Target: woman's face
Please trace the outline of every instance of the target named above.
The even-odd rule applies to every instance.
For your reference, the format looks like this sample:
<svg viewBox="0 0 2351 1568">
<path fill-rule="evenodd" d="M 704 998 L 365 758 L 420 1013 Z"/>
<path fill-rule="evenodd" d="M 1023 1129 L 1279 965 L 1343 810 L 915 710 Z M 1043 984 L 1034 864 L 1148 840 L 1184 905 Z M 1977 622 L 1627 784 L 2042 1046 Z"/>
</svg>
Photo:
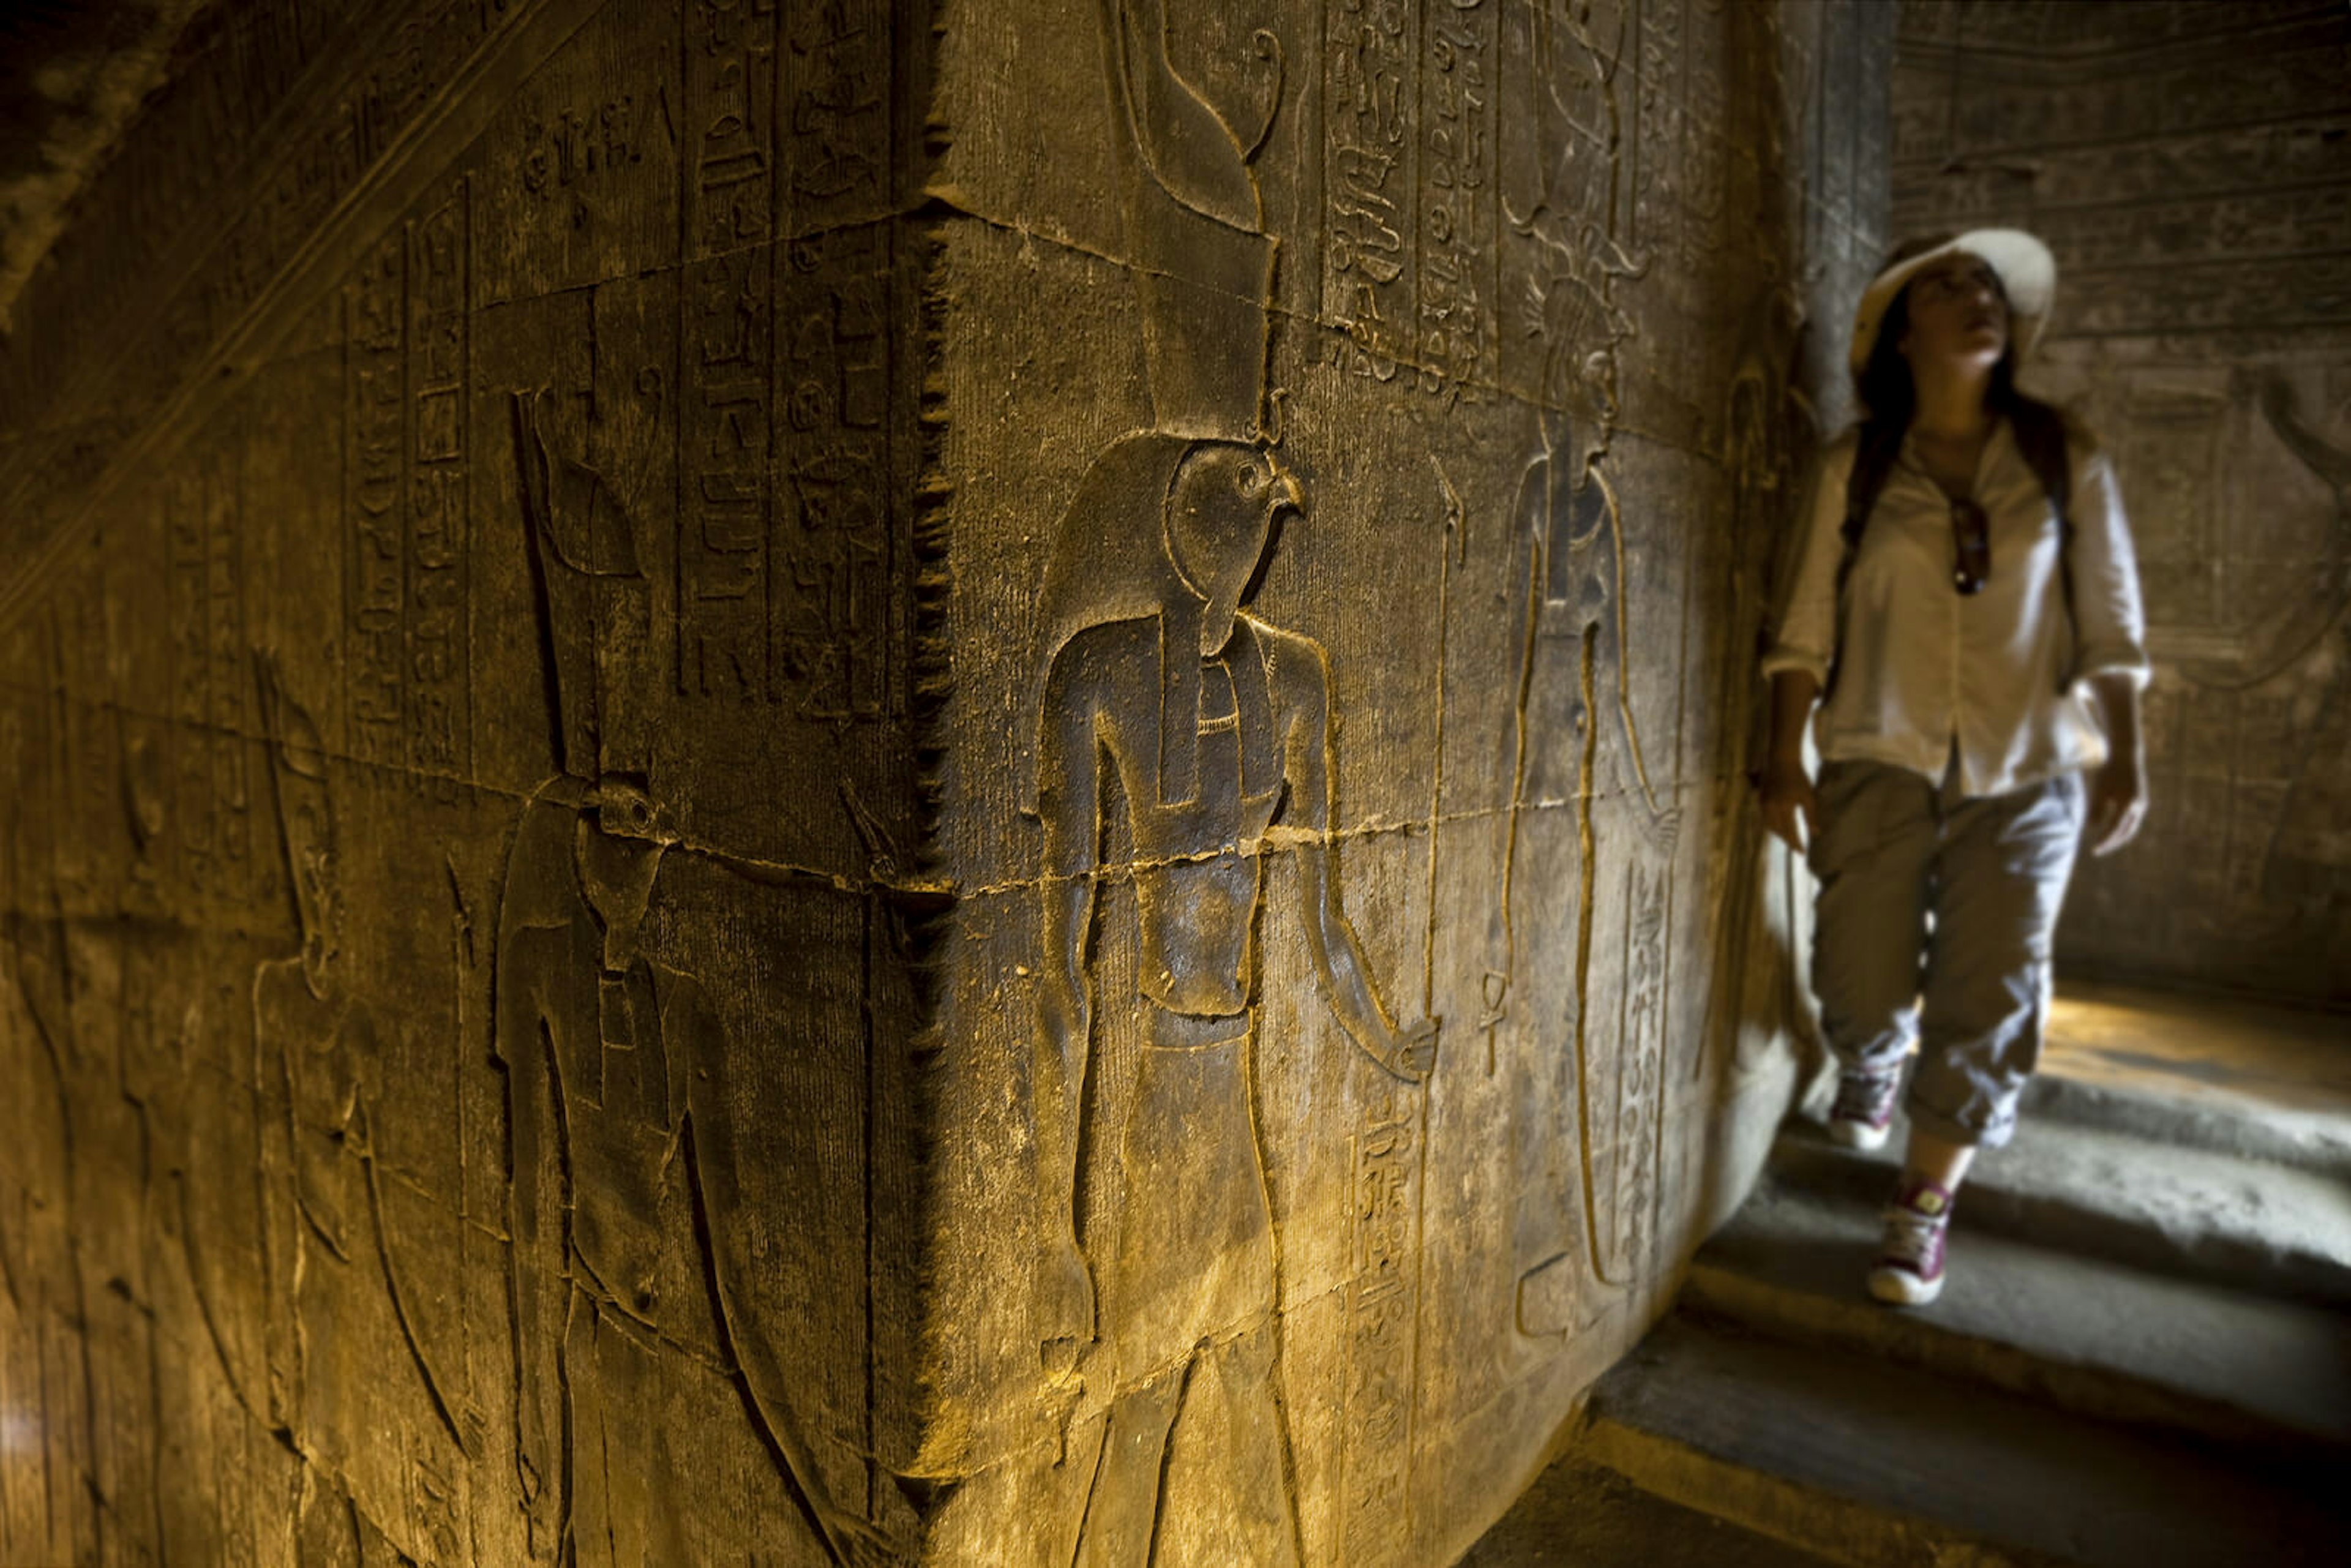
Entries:
<svg viewBox="0 0 2351 1568">
<path fill-rule="evenodd" d="M 1987 262 L 1962 252 L 1940 256 L 1921 268 L 1907 285 L 1907 324 L 1897 347 L 1915 371 L 1930 363 L 1955 366 L 1992 365 L 2009 347 L 2010 312 L 1999 277 Z"/>
</svg>

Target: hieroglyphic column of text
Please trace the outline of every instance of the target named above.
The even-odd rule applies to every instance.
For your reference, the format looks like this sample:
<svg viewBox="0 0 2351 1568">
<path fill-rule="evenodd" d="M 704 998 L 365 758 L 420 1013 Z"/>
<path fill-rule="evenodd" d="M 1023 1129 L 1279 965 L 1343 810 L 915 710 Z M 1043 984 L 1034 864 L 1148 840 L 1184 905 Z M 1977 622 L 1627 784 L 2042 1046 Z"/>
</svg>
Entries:
<svg viewBox="0 0 2351 1568">
<path fill-rule="evenodd" d="M 781 88 L 783 190 L 791 244 L 777 277 L 782 504 L 777 537 L 774 654 L 779 686 L 805 716 L 834 720 L 879 718 L 891 710 L 890 350 L 891 225 L 872 220 L 887 204 L 891 143 L 889 30 L 879 5 L 869 1 L 796 13 L 786 41 Z"/>
<path fill-rule="evenodd" d="M 468 520 L 467 400 L 469 235 L 467 190 L 461 182 L 451 196 L 410 230 L 411 318 L 407 346 L 413 437 L 411 449 L 406 646 L 407 650 L 409 764 L 420 777 L 453 780 L 467 775 L 470 727 L 466 622 Z"/>
<path fill-rule="evenodd" d="M 1497 319 L 1494 310 L 1495 199 L 1493 125 L 1496 17 L 1489 0 L 1446 0 L 1428 8 L 1425 20 L 1421 122 L 1420 216 L 1416 284 L 1420 361 L 1431 372 L 1457 382 L 1491 382 Z"/>
<path fill-rule="evenodd" d="M 405 610 L 407 589 L 404 464 L 406 417 L 407 238 L 396 229 L 371 250 L 344 290 L 345 554 L 346 616 L 344 673 L 350 756 L 360 762 L 392 768 L 403 761 L 405 719 Z"/>
<path fill-rule="evenodd" d="M 682 694 L 763 701 L 769 694 L 770 508 L 773 233 L 777 18 L 771 0 L 724 8 L 696 0 L 684 13 L 684 125 L 681 128 L 685 252 L 681 290 L 677 587 L 678 683 Z"/>
<path fill-rule="evenodd" d="M 1616 1211 L 1605 1220 L 1615 1250 L 1607 1270 L 1611 1277 L 1646 1276 L 1657 1201 L 1657 1158 L 1665 1075 L 1667 946 L 1671 892 L 1668 869 L 1651 873 L 1636 863 L 1628 872 L 1619 1090 L 1610 1157 L 1615 1175 L 1613 1188 Z"/>
<path fill-rule="evenodd" d="M 1415 302 L 1406 231 L 1413 220 L 1415 55 L 1419 46 L 1415 0 L 1332 0 L 1326 16 L 1324 99 L 1329 132 L 1326 150 L 1322 307 L 1324 319 L 1347 326 L 1350 340 L 1340 348 L 1350 369 L 1387 379 L 1411 353 L 1415 337 Z"/>
<path fill-rule="evenodd" d="M 1407 1548 L 1406 1490 L 1411 1444 L 1414 1343 L 1417 1309 L 1415 1165 L 1419 1091 L 1387 1092 L 1371 1107 L 1353 1145 L 1350 1270 L 1346 1291 L 1346 1363 L 1343 1435 L 1345 1460 L 1343 1527 L 1344 1561 L 1360 1568 L 1399 1562 Z"/>
<path fill-rule="evenodd" d="M 243 888 L 252 860 L 251 802 L 244 737 L 250 732 L 245 696 L 252 680 L 246 637 L 234 469 L 216 447 L 166 487 L 164 503 L 170 582 L 174 777 L 169 810 L 176 827 L 182 872 L 187 884 L 219 896 Z"/>
</svg>

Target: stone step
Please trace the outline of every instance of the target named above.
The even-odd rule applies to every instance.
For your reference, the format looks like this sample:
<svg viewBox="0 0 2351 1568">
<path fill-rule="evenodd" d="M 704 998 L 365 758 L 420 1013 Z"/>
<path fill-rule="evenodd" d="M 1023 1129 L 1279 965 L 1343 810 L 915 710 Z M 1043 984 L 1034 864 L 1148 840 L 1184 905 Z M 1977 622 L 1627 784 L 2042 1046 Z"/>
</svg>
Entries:
<svg viewBox="0 0 2351 1568">
<path fill-rule="evenodd" d="M 1979 1155 L 1959 1201 L 1956 1222 L 1966 1231 L 2014 1235 L 2046 1248 L 2206 1280 L 2244 1291 L 2296 1297 L 2335 1306 L 2351 1305 L 2351 1183 L 2316 1172 L 2201 1149 L 2160 1144 L 2117 1131 L 2045 1121 L 2022 1121 L 2011 1145 Z M 1775 1144 L 1769 1166 L 1774 1180 L 1790 1188 L 1878 1206 L 1891 1197 L 1907 1129 L 1900 1118 L 1886 1148 L 1865 1155 L 1834 1145 L 1813 1122 L 1792 1120 Z"/>
<path fill-rule="evenodd" d="M 2116 1082 L 2060 1069 L 2040 1072 L 2028 1085 L 2020 1107 L 2022 1116 L 2120 1133 L 2146 1140 L 2308 1169 L 2340 1180 L 2351 1179 L 2351 1124 L 2336 1115 L 2266 1107 L 2254 1112 L 2173 1094 L 2145 1082 Z"/>
<path fill-rule="evenodd" d="M 2335 1503 L 2339 1469 L 2298 1469 L 2093 1420 L 2002 1391 L 1959 1383 L 1880 1359 L 1753 1337 L 1676 1315 L 1595 1387 L 1575 1451 L 1663 1498 L 1846 1564 L 2099 1565 L 2125 1568 L 2195 1568 L 2242 1564 L 2278 1568 L 2351 1562 L 2351 1524 Z"/>
<path fill-rule="evenodd" d="M 2075 1255 L 1961 1225 L 1952 1238 L 1947 1289 L 1931 1307 L 1893 1310 L 1869 1300 L 1862 1282 L 1880 1234 L 1876 1206 L 1765 1186 L 1697 1255 L 1681 1300 L 1686 1309 L 1777 1335 L 1874 1355 L 2027 1395 L 2085 1415 L 2176 1429 L 2249 1447 L 2285 1452 L 2320 1443 L 2351 1450 L 2351 1313 Z"/>
<path fill-rule="evenodd" d="M 2239 998 L 2076 983 L 2068 985 L 2052 1008 L 2041 1071 L 2026 1090 L 2024 1113 L 2196 1148 L 2294 1165 L 2351 1178 L 2351 1014 L 2292 1008 Z"/>
<path fill-rule="evenodd" d="M 1833 1560 L 1739 1527 L 1709 1513 L 1667 1501 L 1571 1451 L 1547 1468 L 1497 1523 L 1459 1559 L 1459 1568 L 1677 1568 L 1686 1564 L 1715 1568 L 1825 1568 Z"/>
</svg>

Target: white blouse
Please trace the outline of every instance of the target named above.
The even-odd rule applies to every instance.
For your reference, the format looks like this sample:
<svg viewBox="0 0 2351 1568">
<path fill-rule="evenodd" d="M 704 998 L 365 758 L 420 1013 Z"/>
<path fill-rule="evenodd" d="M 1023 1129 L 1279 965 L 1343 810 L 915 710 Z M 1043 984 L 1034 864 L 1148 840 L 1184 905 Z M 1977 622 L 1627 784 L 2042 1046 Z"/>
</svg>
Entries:
<svg viewBox="0 0 2351 1568">
<path fill-rule="evenodd" d="M 1765 676 L 1801 669 L 1825 682 L 1834 654 L 1836 683 L 1814 717 L 1816 745 L 1824 760 L 1880 760 L 1939 780 L 1955 755 L 1963 795 L 1999 794 L 2104 761 L 2108 748 L 2095 709 L 2077 683 L 2093 674 L 2123 674 L 2143 687 L 2149 674 L 2135 556 L 2111 462 L 2070 424 L 2073 609 L 2070 625 L 2060 573 L 2060 529 L 2046 493 L 2002 419 L 1988 439 L 1970 492 L 1988 517 L 1991 569 L 1977 594 L 1963 597 L 1953 585 L 1955 543 L 1949 501 L 1920 464 L 1907 437 L 1876 501 L 1845 584 L 1841 651 L 1837 591 L 1847 485 L 1858 443 L 1850 431 L 1822 454 L 1777 622 L 1777 639 L 1761 662 Z"/>
</svg>

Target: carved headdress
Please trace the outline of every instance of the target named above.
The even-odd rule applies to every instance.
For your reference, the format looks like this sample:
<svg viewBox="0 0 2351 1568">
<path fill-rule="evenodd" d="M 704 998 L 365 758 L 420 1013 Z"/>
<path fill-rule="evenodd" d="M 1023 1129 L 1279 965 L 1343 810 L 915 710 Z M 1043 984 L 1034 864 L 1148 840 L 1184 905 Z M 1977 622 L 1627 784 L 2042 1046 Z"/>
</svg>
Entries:
<svg viewBox="0 0 2351 1568">
<path fill-rule="evenodd" d="M 582 463 L 549 452 L 538 418 L 538 393 L 517 392 L 514 400 L 517 455 L 549 709 L 554 720 L 558 768 L 568 777 L 589 781 L 608 774 L 644 775 L 649 761 L 649 742 L 638 674 L 649 635 L 649 586 L 638 565 L 635 522 L 601 476 Z"/>
<path fill-rule="evenodd" d="M 1246 149 L 1223 117 L 1172 67 L 1163 0 L 1103 0 L 1113 125 L 1124 131 L 1126 201 L 1133 268 L 1142 309 L 1156 430 L 1167 434 L 1249 442 L 1263 436 L 1270 308 L 1277 243 L 1264 232 L 1258 189 Z"/>
</svg>

